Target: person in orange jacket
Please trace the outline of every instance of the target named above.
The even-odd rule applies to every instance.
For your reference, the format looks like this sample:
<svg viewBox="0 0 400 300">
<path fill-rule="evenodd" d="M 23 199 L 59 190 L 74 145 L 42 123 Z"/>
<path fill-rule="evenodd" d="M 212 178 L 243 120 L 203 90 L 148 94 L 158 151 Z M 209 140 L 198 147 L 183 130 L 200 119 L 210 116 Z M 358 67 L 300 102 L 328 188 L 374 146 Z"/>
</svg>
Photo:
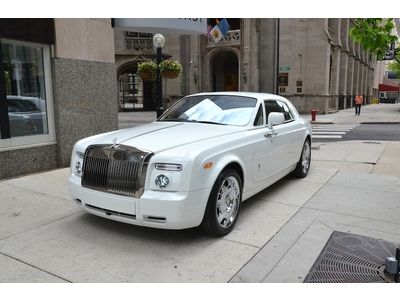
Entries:
<svg viewBox="0 0 400 300">
<path fill-rule="evenodd" d="M 356 95 L 355 100 L 355 115 L 360 115 L 361 107 L 361 106 L 363 103 L 363 96 L 361 94 L 357 94 L 359 95 Z"/>
</svg>

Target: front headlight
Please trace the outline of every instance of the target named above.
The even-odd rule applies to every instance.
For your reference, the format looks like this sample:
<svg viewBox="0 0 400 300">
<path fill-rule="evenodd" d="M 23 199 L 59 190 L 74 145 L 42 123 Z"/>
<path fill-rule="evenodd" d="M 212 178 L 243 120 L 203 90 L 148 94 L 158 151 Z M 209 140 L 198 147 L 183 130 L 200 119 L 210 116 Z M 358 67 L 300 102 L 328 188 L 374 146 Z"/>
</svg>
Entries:
<svg viewBox="0 0 400 300">
<path fill-rule="evenodd" d="M 75 154 L 75 158 L 71 165 L 72 170 L 74 174 L 80 177 L 82 176 L 83 168 L 83 162 L 84 154 L 81 152 L 77 151 Z"/>
<path fill-rule="evenodd" d="M 169 179 L 166 175 L 162 174 L 160 175 L 159 175 L 155 178 L 155 182 L 156 186 L 160 188 L 161 189 L 162 189 L 166 188 L 169 184 Z"/>
<path fill-rule="evenodd" d="M 155 167 L 157 170 L 170 171 L 182 171 L 183 167 L 181 164 L 165 163 L 157 163 L 156 162 Z"/>
</svg>

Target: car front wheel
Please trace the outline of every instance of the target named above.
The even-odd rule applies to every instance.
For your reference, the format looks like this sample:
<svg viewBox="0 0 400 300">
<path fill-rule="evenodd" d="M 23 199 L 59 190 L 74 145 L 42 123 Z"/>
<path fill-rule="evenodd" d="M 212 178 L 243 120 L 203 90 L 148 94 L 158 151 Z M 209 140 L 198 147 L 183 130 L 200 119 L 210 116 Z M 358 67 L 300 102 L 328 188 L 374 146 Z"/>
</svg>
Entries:
<svg viewBox="0 0 400 300">
<path fill-rule="evenodd" d="M 241 206 L 242 194 L 242 182 L 240 177 L 236 171 L 232 169 L 226 169 L 218 177 L 212 189 L 207 205 L 204 217 L 201 226 L 201 228 L 211 235 L 222 236 L 231 232 L 237 220 Z"/>
<path fill-rule="evenodd" d="M 311 144 L 309 139 L 307 139 L 304 143 L 300 159 L 297 164 L 296 168 L 293 173 L 295 176 L 301 178 L 306 177 L 309 171 L 310 166 L 311 162 Z"/>
</svg>

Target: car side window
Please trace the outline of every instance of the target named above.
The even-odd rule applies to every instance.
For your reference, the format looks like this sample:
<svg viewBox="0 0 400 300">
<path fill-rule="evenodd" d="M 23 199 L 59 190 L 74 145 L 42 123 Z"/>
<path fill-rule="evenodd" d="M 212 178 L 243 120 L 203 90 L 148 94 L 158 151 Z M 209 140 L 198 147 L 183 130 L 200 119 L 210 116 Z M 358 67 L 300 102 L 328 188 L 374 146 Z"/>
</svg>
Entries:
<svg viewBox="0 0 400 300">
<path fill-rule="evenodd" d="M 265 103 L 265 108 L 267 120 L 268 120 L 269 113 L 274 112 L 278 112 L 283 113 L 285 119 L 285 123 L 288 122 L 293 121 L 293 115 L 289 108 L 284 102 L 273 100 L 266 100 Z"/>
<path fill-rule="evenodd" d="M 282 102 L 278 102 L 278 103 L 280 106 L 281 107 L 281 111 L 284 115 L 285 119 L 285 123 L 288 122 L 293 121 L 293 115 L 289 108 L 286 104 Z"/>
<path fill-rule="evenodd" d="M 262 105 L 260 105 L 256 116 L 254 122 L 253 126 L 260 126 L 264 125 L 264 120 L 263 116 Z"/>
<path fill-rule="evenodd" d="M 277 102 L 278 101 L 272 100 L 267 100 L 264 102 L 265 106 L 266 119 L 268 120 L 269 114 L 272 112 L 281 112 L 281 108 Z"/>
</svg>

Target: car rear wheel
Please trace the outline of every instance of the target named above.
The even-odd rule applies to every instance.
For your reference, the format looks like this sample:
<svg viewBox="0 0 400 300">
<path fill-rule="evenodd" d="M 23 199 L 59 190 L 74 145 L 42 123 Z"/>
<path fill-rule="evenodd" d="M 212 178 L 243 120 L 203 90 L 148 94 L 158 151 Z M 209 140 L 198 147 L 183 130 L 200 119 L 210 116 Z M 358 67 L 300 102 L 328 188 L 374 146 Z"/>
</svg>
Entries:
<svg viewBox="0 0 400 300">
<path fill-rule="evenodd" d="M 241 206 L 242 194 L 242 182 L 240 177 L 236 171 L 232 169 L 226 169 L 218 177 L 212 189 L 207 205 L 204 217 L 201 225 L 200 226 L 203 230 L 212 235 L 218 236 L 222 236 L 231 232 L 237 220 Z"/>
<path fill-rule="evenodd" d="M 311 144 L 309 139 L 307 139 L 304 143 L 300 159 L 297 164 L 296 168 L 293 173 L 296 177 L 301 178 L 302 178 L 306 177 L 309 171 L 310 166 L 311 162 Z"/>
</svg>

